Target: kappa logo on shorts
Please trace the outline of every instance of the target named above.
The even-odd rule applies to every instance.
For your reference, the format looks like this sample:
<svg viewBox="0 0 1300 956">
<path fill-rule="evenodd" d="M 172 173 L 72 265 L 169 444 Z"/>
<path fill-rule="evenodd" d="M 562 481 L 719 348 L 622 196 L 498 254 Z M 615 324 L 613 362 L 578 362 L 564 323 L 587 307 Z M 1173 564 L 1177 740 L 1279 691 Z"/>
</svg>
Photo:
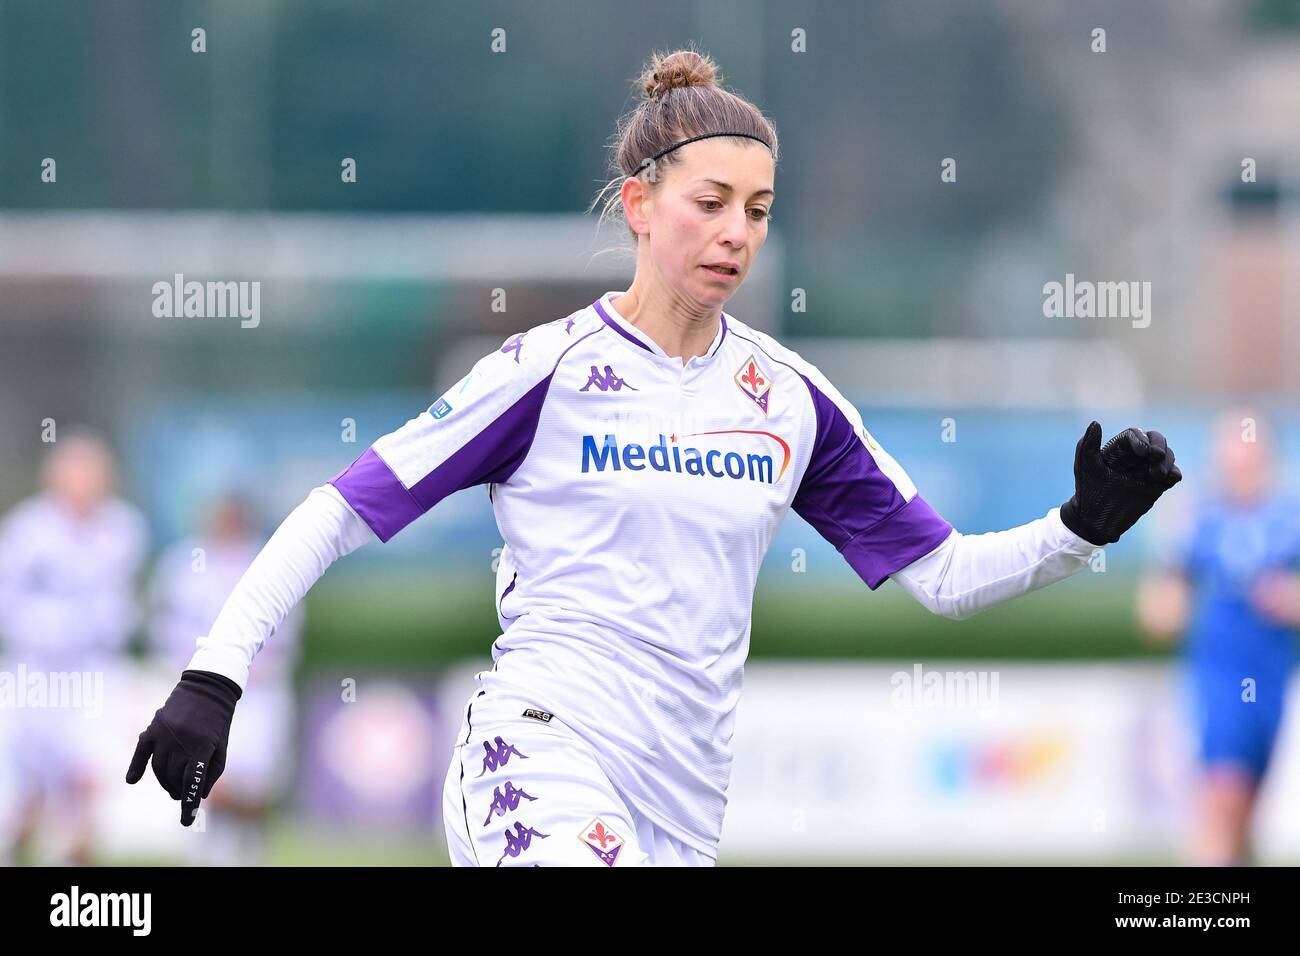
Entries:
<svg viewBox="0 0 1300 956">
<path fill-rule="evenodd" d="M 524 710 L 522 717 L 535 719 L 539 721 L 548 723 L 553 719 L 553 714 L 532 708 Z"/>
<path fill-rule="evenodd" d="M 530 847 L 533 838 L 546 839 L 550 835 L 544 834 L 533 828 L 525 826 L 521 823 L 515 823 L 515 832 L 511 833 L 508 829 L 503 832 L 505 839 L 505 846 L 501 857 L 497 862 L 496 866 L 500 867 L 507 857 L 517 858 Z"/>
<path fill-rule="evenodd" d="M 522 759 L 529 759 L 512 744 L 507 744 L 500 735 L 494 738 L 495 748 L 487 741 L 483 741 L 483 746 L 485 753 L 483 760 L 483 766 L 478 777 L 482 776 L 488 772 L 494 772 L 508 763 L 512 754 Z"/>
<path fill-rule="evenodd" d="M 579 838 L 602 862 L 611 867 L 617 862 L 618 856 L 625 842 L 623 838 L 610 829 L 597 817 L 580 833 Z"/>
<path fill-rule="evenodd" d="M 487 817 L 483 825 L 487 826 L 494 816 L 504 816 L 509 812 L 517 810 L 521 799 L 526 799 L 531 802 L 538 799 L 523 790 L 515 787 L 511 781 L 506 781 L 504 794 L 500 787 L 494 788 L 494 798 Z"/>
</svg>

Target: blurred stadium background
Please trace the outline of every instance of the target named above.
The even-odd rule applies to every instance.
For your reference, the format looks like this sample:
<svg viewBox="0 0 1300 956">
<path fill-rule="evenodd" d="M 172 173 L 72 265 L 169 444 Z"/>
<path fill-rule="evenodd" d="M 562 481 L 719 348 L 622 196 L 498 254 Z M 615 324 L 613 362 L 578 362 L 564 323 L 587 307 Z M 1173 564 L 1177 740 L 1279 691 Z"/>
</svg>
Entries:
<svg viewBox="0 0 1300 956">
<path fill-rule="evenodd" d="M 148 516 L 151 559 L 189 532 L 212 497 L 237 489 L 254 500 L 264 533 L 375 439 L 419 412 L 507 335 L 571 312 L 632 279 L 621 236 L 583 213 L 605 175 L 606 144 L 647 54 L 693 42 L 720 62 L 726 82 L 765 108 L 783 137 L 772 232 L 754 275 L 726 310 L 777 335 L 827 372 L 935 507 L 967 534 L 1034 520 L 1070 495 L 1073 443 L 1094 416 L 1110 435 L 1131 423 L 1162 429 L 1188 477 L 1171 499 L 1209 492 L 1208 423 L 1236 399 L 1256 400 L 1279 424 L 1288 480 L 1296 474 L 1300 422 L 1300 0 L 811 4 L 730 0 L 613 4 L 271 2 L 109 3 L 9 0 L 0 18 L 0 511 L 36 491 L 44 420 L 101 427 L 120 455 L 120 494 Z M 892 584 L 872 594 L 819 536 L 792 512 L 767 558 L 758 590 L 722 862 L 1176 862 L 1184 839 L 1192 761 L 1174 656 L 1137 633 L 1133 587 L 1180 506 L 1172 499 L 1084 574 L 960 624 L 929 615 Z M 372 544 L 336 565 L 307 597 L 288 761 L 262 862 L 442 864 L 440 786 L 460 708 L 496 634 L 492 565 L 500 539 L 483 488 L 456 494 L 388 545 Z M 94 802 L 96 860 L 163 863 L 202 859 L 205 834 L 182 831 L 164 793 L 120 783 L 136 737 L 177 676 L 145 653 L 144 626 L 108 680 L 104 711 L 79 730 L 103 775 Z M 1300 862 L 1300 727 L 1292 715 L 1260 815 L 1261 860 Z M 1151 320 L 1044 318 L 1043 285 L 1066 278 L 1152 283 Z M 152 285 L 185 279 L 261 282 L 261 321 L 154 317 Z M 899 706 L 894 689 L 916 670 L 996 675 L 995 696 L 957 706 Z M 46 833 L 22 859 L 40 863 L 59 835 Z M 206 30 L 206 52 L 192 52 L 194 28 Z M 940 179 L 946 157 L 956 159 L 956 182 Z"/>
</svg>

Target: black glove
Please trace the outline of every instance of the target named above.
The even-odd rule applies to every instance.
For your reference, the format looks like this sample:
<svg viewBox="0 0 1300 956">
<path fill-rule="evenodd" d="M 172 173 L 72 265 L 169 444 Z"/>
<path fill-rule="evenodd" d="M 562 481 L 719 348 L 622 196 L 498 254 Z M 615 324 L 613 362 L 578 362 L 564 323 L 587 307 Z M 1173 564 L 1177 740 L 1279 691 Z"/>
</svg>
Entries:
<svg viewBox="0 0 1300 956">
<path fill-rule="evenodd" d="M 225 766 L 229 731 L 236 703 L 243 694 L 238 685 L 224 676 L 204 671 L 185 670 L 178 684 L 140 737 L 126 777 L 126 782 L 131 785 L 141 780 L 152 753 L 155 777 L 172 798 L 181 801 L 181 824 L 187 827 L 192 824 L 201 799 L 207 798 Z"/>
<path fill-rule="evenodd" d="M 1092 421 L 1077 445 L 1074 471 L 1076 486 L 1075 494 L 1059 508 L 1062 521 L 1075 534 L 1096 545 L 1113 543 L 1152 507 L 1161 494 L 1183 478 L 1172 451 L 1160 432 L 1129 428 L 1100 447 L 1102 429 L 1098 421 Z"/>
</svg>

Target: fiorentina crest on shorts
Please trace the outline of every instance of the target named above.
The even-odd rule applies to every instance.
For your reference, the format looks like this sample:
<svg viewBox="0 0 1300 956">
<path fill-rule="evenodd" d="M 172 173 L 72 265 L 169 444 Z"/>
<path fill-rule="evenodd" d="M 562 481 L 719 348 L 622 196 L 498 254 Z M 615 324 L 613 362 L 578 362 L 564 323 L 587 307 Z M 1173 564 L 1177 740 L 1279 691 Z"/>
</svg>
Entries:
<svg viewBox="0 0 1300 956">
<path fill-rule="evenodd" d="M 772 383 L 771 378 L 751 354 L 735 374 L 735 382 L 745 394 L 756 403 L 763 412 L 767 414 Z"/>
<path fill-rule="evenodd" d="M 599 818 L 595 818 L 580 834 L 579 839 L 592 850 L 598 858 L 608 866 L 614 866 L 625 841 L 605 825 Z"/>
</svg>

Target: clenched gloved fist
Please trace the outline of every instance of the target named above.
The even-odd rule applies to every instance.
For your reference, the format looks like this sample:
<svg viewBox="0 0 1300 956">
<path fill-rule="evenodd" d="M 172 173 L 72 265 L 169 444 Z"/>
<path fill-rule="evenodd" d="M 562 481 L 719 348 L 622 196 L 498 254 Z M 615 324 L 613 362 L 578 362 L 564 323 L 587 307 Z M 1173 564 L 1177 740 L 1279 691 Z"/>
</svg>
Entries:
<svg viewBox="0 0 1300 956">
<path fill-rule="evenodd" d="M 1113 543 L 1153 506 L 1159 496 L 1183 478 L 1173 453 L 1162 433 L 1129 427 L 1100 447 L 1102 429 L 1098 421 L 1092 421 L 1077 445 L 1074 468 L 1076 493 L 1059 508 L 1062 521 L 1075 534 L 1096 545 Z"/>
</svg>

